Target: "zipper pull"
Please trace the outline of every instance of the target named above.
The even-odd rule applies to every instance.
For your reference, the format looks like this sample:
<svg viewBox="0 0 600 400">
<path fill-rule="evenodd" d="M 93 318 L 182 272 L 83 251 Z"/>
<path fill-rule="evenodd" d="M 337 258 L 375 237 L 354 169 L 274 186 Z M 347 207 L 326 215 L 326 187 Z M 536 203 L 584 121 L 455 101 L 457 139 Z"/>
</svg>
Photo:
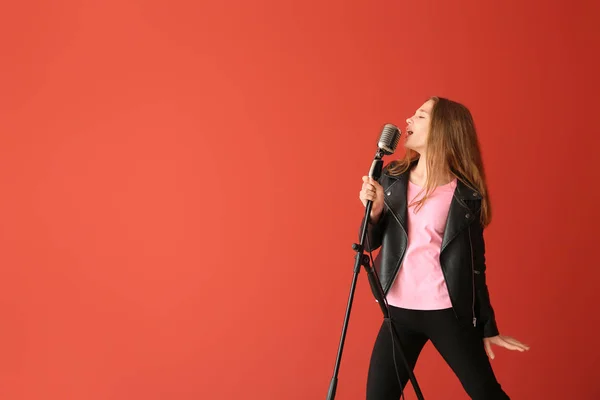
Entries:
<svg viewBox="0 0 600 400">
<path fill-rule="evenodd" d="M 473 326 L 476 327 L 476 322 L 477 318 L 474 317 L 473 320 Z"/>
</svg>

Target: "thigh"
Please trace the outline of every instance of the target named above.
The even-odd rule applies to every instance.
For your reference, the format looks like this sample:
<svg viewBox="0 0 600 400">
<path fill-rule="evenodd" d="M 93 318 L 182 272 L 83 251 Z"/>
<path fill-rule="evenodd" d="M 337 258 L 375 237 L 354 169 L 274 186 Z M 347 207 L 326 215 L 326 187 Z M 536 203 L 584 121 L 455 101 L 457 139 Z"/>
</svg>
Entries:
<svg viewBox="0 0 600 400">
<path fill-rule="evenodd" d="M 496 378 L 484 348 L 483 339 L 479 331 L 475 327 L 459 324 L 451 309 L 433 313 L 427 324 L 427 333 L 434 346 L 457 376 L 468 395 L 473 399 L 497 400 L 509 398 L 502 389 Z"/>
<path fill-rule="evenodd" d="M 383 321 L 374 345 L 371 356 L 367 380 L 367 400 L 398 400 L 408 380 L 408 373 L 397 348 L 394 349 L 391 331 L 387 322 Z M 399 338 L 402 351 L 411 369 L 415 367 L 418 357 L 428 339 L 423 334 L 411 329 L 407 324 L 401 321 L 394 320 L 394 326 Z"/>
</svg>

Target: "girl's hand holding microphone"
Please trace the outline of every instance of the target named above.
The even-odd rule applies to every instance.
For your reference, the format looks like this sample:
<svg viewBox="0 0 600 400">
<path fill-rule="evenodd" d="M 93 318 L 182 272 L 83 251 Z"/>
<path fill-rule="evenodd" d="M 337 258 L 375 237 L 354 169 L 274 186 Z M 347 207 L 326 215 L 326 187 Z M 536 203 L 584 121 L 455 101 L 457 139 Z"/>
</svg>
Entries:
<svg viewBox="0 0 600 400">
<path fill-rule="evenodd" d="M 363 182 L 359 197 L 363 205 L 366 207 L 367 201 L 370 200 L 373 202 L 370 214 L 371 223 L 376 223 L 381 215 L 383 210 L 384 204 L 383 198 L 384 194 L 383 188 L 377 181 L 372 178 L 367 176 L 362 177 Z"/>
</svg>

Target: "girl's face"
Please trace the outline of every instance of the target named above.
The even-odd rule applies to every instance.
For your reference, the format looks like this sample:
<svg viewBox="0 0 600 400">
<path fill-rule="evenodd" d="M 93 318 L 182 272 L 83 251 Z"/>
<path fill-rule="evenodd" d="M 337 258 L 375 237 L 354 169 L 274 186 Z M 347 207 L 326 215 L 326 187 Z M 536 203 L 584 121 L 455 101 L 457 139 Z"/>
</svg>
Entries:
<svg viewBox="0 0 600 400">
<path fill-rule="evenodd" d="M 407 124 L 406 130 L 407 134 L 404 146 L 417 152 L 422 155 L 426 150 L 428 136 L 431 119 L 431 114 L 434 104 L 433 100 L 428 100 L 416 111 L 414 115 L 406 120 Z"/>
</svg>

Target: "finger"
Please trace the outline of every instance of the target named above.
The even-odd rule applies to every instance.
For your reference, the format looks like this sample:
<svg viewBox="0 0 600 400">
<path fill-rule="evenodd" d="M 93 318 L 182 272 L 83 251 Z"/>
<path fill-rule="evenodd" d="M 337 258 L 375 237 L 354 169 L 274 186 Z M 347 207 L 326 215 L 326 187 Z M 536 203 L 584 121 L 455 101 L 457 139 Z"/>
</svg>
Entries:
<svg viewBox="0 0 600 400">
<path fill-rule="evenodd" d="M 530 347 L 527 345 L 511 337 L 507 337 L 509 338 L 505 338 L 506 341 L 525 350 L 529 350 Z"/>
<path fill-rule="evenodd" d="M 509 336 L 505 336 L 501 338 L 503 339 L 502 340 L 507 343 L 513 345 L 517 346 L 521 346 L 522 344 L 522 343 L 515 339 Z"/>
<path fill-rule="evenodd" d="M 503 341 L 498 344 L 510 350 L 517 350 L 521 352 L 525 350 L 516 345 L 510 343 L 506 341 Z"/>
<path fill-rule="evenodd" d="M 362 179 L 362 181 L 366 183 L 367 182 L 369 182 L 369 177 L 367 176 L 363 176 Z"/>
<path fill-rule="evenodd" d="M 376 197 L 373 193 L 369 192 L 362 192 L 361 196 L 361 199 L 374 201 Z"/>
<path fill-rule="evenodd" d="M 509 342 L 517 345 L 521 345 L 526 347 L 530 347 L 529 346 L 525 344 L 514 338 L 510 337 L 505 337 L 505 340 L 509 341 Z"/>
<path fill-rule="evenodd" d="M 378 190 L 374 187 L 371 185 L 368 188 L 367 186 L 367 191 L 372 193 L 377 194 L 378 192 Z"/>
<path fill-rule="evenodd" d="M 361 190 L 361 193 L 367 194 L 371 194 L 376 195 L 377 193 L 377 191 L 371 188 L 363 188 L 365 189 Z"/>
<path fill-rule="evenodd" d="M 375 186 L 380 186 L 379 182 L 378 182 L 374 179 L 370 177 L 369 178 L 369 183 L 370 183 Z"/>
<path fill-rule="evenodd" d="M 371 185 L 367 184 L 362 187 L 362 191 L 367 192 L 371 192 L 375 193 L 378 191 Z"/>
<path fill-rule="evenodd" d="M 493 351 L 492 350 L 491 345 L 489 341 L 485 341 L 485 350 L 487 354 L 490 359 L 494 359 L 495 357 L 495 355 Z"/>
</svg>

